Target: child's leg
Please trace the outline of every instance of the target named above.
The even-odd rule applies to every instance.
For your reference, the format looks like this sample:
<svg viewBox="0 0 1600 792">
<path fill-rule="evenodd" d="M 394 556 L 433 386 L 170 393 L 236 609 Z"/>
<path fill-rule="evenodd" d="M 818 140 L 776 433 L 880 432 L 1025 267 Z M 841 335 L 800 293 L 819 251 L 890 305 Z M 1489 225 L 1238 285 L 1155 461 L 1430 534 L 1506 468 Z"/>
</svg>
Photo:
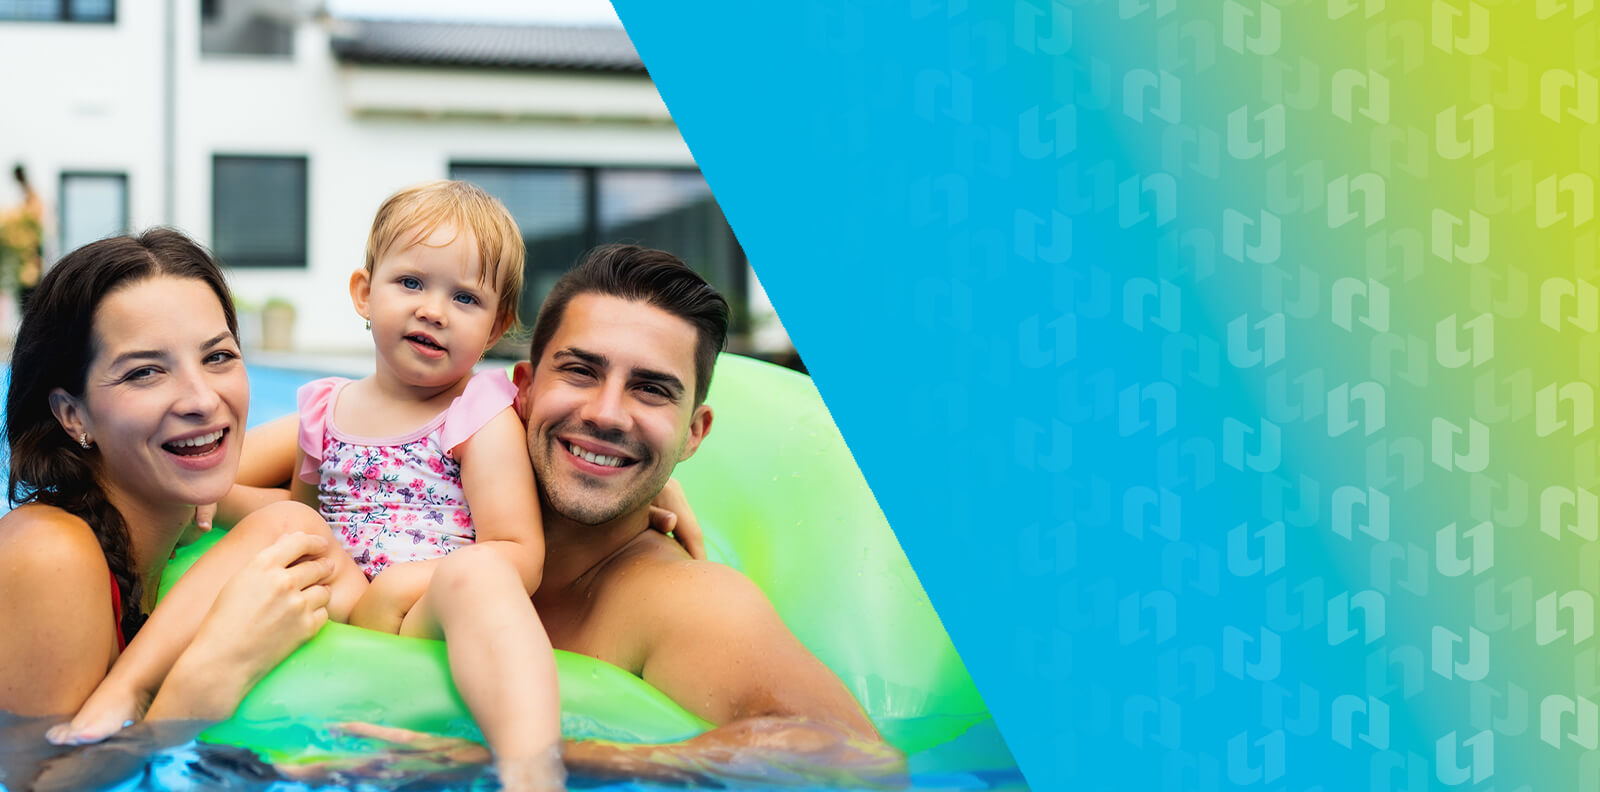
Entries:
<svg viewBox="0 0 1600 792">
<path fill-rule="evenodd" d="M 55 742 L 97 741 L 120 729 L 127 721 L 139 718 L 178 657 L 189 644 L 224 584 L 247 562 L 282 535 L 294 532 L 312 533 L 328 538 L 330 551 L 326 554 L 333 597 L 328 606 L 329 617 L 343 622 L 366 586 L 365 576 L 344 551 L 319 514 L 300 503 L 284 501 L 262 509 L 245 518 L 207 551 L 171 590 L 69 724 L 53 728 L 49 738 Z"/>
<path fill-rule="evenodd" d="M 553 650 L 515 567 L 491 546 L 478 545 L 462 548 L 440 560 L 426 592 L 407 616 L 401 633 L 444 639 L 456 688 L 475 718 L 495 757 L 503 784 L 525 788 L 559 781 L 562 773 L 559 756 L 560 726 L 559 696 Z"/>
</svg>

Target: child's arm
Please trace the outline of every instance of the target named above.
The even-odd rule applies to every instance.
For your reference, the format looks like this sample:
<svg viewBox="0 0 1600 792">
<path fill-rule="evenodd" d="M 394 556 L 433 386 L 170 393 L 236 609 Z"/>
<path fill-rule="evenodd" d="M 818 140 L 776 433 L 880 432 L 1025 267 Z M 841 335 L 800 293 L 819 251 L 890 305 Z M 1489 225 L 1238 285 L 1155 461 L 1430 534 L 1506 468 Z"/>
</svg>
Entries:
<svg viewBox="0 0 1600 792">
<path fill-rule="evenodd" d="M 298 474 L 304 458 L 304 452 L 297 449 L 294 456 L 293 467 L 295 474 L 291 480 L 289 490 L 289 499 L 302 503 L 316 511 L 319 505 L 317 485 L 304 481 Z"/>
<path fill-rule="evenodd" d="M 509 407 L 502 410 L 472 436 L 455 447 L 453 453 L 461 466 L 462 487 L 472 514 L 477 543 L 491 543 L 517 568 L 530 595 L 537 589 L 543 573 L 544 543 L 538 497 L 526 443 L 525 428 L 514 411 Z"/>
<path fill-rule="evenodd" d="M 238 472 L 235 481 L 238 485 L 265 488 L 284 488 L 298 470 L 298 457 L 298 414 L 290 414 L 249 430 L 246 436 Z"/>
<path fill-rule="evenodd" d="M 240 467 L 233 486 L 219 503 L 197 507 L 196 522 L 180 541 L 180 545 L 187 545 L 212 528 L 214 518 L 229 526 L 235 524 L 253 512 L 289 497 L 287 485 L 293 470 L 290 466 L 296 463 L 297 443 L 297 415 L 291 414 L 248 431 L 241 453 Z"/>
</svg>

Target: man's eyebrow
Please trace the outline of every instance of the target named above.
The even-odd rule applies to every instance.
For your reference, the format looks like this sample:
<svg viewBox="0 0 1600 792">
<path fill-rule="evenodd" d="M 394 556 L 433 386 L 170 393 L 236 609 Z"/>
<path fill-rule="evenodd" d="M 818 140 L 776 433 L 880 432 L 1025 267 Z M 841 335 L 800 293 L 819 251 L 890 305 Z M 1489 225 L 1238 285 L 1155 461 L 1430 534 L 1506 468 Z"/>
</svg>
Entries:
<svg viewBox="0 0 1600 792">
<path fill-rule="evenodd" d="M 571 357 L 601 368 L 609 368 L 610 363 L 608 358 L 601 354 L 574 347 L 569 347 L 556 351 L 552 356 L 552 360 L 559 360 L 565 357 Z"/>
<path fill-rule="evenodd" d="M 671 373 L 645 368 L 634 368 L 628 374 L 632 378 L 657 383 L 679 394 L 686 390 L 681 380 Z M 551 358 L 558 361 L 564 358 L 574 358 L 602 369 L 610 369 L 610 359 L 602 354 L 574 347 L 569 347 L 556 351 Z"/>
</svg>

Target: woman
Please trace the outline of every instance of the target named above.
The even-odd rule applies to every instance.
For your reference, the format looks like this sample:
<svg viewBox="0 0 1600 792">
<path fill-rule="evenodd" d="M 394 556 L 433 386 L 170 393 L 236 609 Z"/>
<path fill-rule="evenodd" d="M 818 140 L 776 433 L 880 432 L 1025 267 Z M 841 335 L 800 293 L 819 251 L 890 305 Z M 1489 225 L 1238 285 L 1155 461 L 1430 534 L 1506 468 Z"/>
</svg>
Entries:
<svg viewBox="0 0 1600 792">
<path fill-rule="evenodd" d="M 216 503 L 234 483 L 248 404 L 248 382 L 240 356 L 233 302 L 217 266 L 207 252 L 175 230 L 155 229 L 138 236 L 103 239 L 65 256 L 39 283 L 17 337 L 6 407 L 10 500 L 21 506 L 0 519 L 0 694 L 0 709 L 21 715 L 69 715 L 79 709 L 153 609 L 157 584 L 197 504 Z M 126 716 L 211 722 L 227 718 L 256 681 L 314 633 L 327 618 L 333 565 L 322 555 L 331 549 L 325 536 L 297 532 L 315 513 L 295 505 L 279 503 L 240 523 L 202 563 L 220 566 L 214 605 L 204 614 L 155 613 L 153 618 L 192 619 L 199 625 L 154 697 Z"/>
</svg>

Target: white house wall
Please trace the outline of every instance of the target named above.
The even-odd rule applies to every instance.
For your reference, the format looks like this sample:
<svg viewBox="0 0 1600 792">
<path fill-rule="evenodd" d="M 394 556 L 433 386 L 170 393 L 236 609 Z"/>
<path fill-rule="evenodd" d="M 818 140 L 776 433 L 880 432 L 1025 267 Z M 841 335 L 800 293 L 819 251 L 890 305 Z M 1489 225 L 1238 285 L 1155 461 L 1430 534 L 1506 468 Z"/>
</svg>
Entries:
<svg viewBox="0 0 1600 792">
<path fill-rule="evenodd" d="M 20 199 L 9 178 L 10 165 L 20 162 L 27 167 L 31 182 L 50 207 L 56 207 L 60 172 L 107 170 L 127 173 L 130 222 L 138 228 L 162 221 L 161 135 L 163 112 L 163 51 L 158 45 L 164 35 L 161 2 L 122 2 L 116 24 L 0 23 L 0 72 L 6 110 L 0 113 L 0 163 L 6 171 L 0 193 L 0 204 L 11 204 Z"/>
<path fill-rule="evenodd" d="M 116 25 L 0 24 L 0 65 L 9 73 L 23 63 L 40 76 L 38 82 L 8 82 L 8 103 L 40 121 L 21 125 L 13 111 L 0 124 L 0 157 L 26 161 L 48 203 L 56 207 L 56 174 L 63 169 L 127 171 L 131 225 L 136 229 L 168 221 L 209 245 L 211 237 L 211 162 L 214 154 L 306 156 L 309 164 L 308 265 L 305 269 L 234 269 L 229 277 L 240 299 L 258 304 L 271 297 L 289 298 L 297 307 L 294 346 L 306 352 L 370 349 L 370 338 L 349 305 L 347 286 L 350 271 L 361 264 L 372 215 L 384 197 L 408 183 L 446 177 L 450 161 L 538 164 L 678 166 L 694 163 L 647 77 L 343 66 L 332 57 L 325 30 L 308 23 L 298 28 L 293 59 L 199 56 L 197 3 L 178 2 L 175 200 L 172 218 L 162 217 L 162 3 L 122 0 Z"/>
</svg>

